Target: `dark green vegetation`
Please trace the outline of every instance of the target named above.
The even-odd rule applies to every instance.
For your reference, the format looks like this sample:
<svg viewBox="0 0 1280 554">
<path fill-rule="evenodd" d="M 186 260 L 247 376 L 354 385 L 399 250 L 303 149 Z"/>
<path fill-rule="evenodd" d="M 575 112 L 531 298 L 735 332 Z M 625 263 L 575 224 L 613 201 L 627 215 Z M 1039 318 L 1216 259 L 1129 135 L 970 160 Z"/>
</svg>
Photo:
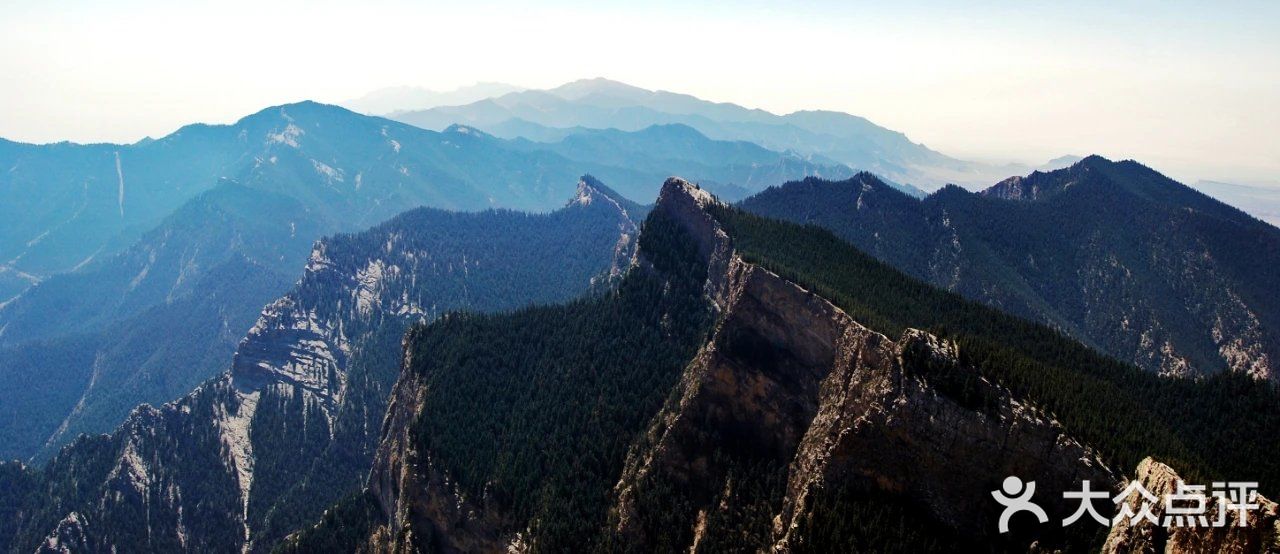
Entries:
<svg viewBox="0 0 1280 554">
<path fill-rule="evenodd" d="M 23 509 L 39 482 L 34 472 L 15 462 L 0 463 L 0 520 L 7 521 L 14 521 L 20 517 Z M 11 544 L 12 540 L 18 529 L 13 525 L 0 526 L 0 544 L 7 545 Z"/>
<path fill-rule="evenodd" d="M 1171 464 L 1191 483 L 1213 479 L 1260 480 L 1264 494 L 1274 495 L 1280 486 L 1280 467 L 1273 454 L 1280 449 L 1280 396 L 1273 385 L 1228 372 L 1197 381 L 1162 378 L 1099 354 L 1048 328 L 1003 313 L 912 279 L 867 255 L 823 229 L 766 219 L 731 208 L 717 208 L 717 216 L 744 256 L 832 300 L 855 319 L 893 337 L 907 327 L 923 328 L 958 341 L 963 363 L 980 369 L 983 373 L 1050 411 L 1076 437 L 1097 448 L 1112 467 L 1127 471 L 1148 455 Z"/>
<path fill-rule="evenodd" d="M 660 213 L 649 214 L 638 248 L 648 267 L 628 273 L 614 290 L 565 304 L 528 308 L 505 314 L 485 315 L 457 312 L 411 330 L 405 344 L 415 364 L 405 370 L 425 376 L 428 398 L 413 426 L 415 450 L 432 453 L 432 460 L 449 473 L 467 498 L 482 499 L 481 508 L 504 514 L 511 531 L 532 525 L 538 551 L 577 551 L 606 548 L 609 543 L 604 526 L 612 489 L 627 450 L 662 402 L 709 328 L 710 312 L 700 293 L 706 270 L 683 231 Z M 364 545 L 369 535 L 352 534 L 351 529 L 370 529 L 386 517 L 376 506 L 371 510 L 360 507 L 367 501 L 353 495 L 332 508 L 320 522 L 281 544 L 281 552 L 306 552 L 309 545 L 336 545 L 337 551 L 353 551 Z"/>
<path fill-rule="evenodd" d="M 349 554 L 362 550 L 374 528 L 374 524 L 384 518 L 374 496 L 365 491 L 360 491 L 345 497 L 327 511 L 316 525 L 290 537 L 274 548 L 273 552 L 293 554 Z"/>
<path fill-rule="evenodd" d="M 775 187 L 740 203 L 743 209 L 763 216 L 824 227 L 871 255 L 915 277 L 1027 319 L 1043 322 L 1094 348 L 1153 371 L 1186 376 L 1214 374 L 1229 369 L 1261 376 L 1275 372 L 1280 355 L 1280 270 L 1280 231 L 1132 161 L 1112 162 L 1093 155 L 1067 169 L 1007 180 L 978 195 L 950 186 L 920 200 L 905 196 L 867 173 L 841 183 L 812 179 Z"/>
<path fill-rule="evenodd" d="M 894 553 L 909 554 L 924 553 L 979 552 L 985 550 L 921 512 L 915 502 L 888 494 L 869 494 L 838 488 L 826 491 L 816 500 L 812 510 L 813 517 L 806 520 L 796 535 L 806 539 L 794 549 L 797 554 L 844 552 L 853 553 Z"/>
<path fill-rule="evenodd" d="M 628 448 L 661 405 L 687 362 L 704 339 L 711 316 L 700 292 L 706 271 L 682 230 L 657 212 L 649 216 L 640 244 L 641 255 L 652 264 L 652 270 L 633 271 L 609 294 L 564 305 L 524 310 L 507 315 L 451 315 L 431 325 L 413 331 L 409 345 L 415 363 L 409 370 L 424 374 L 429 393 L 415 427 L 419 451 L 427 451 L 455 479 L 468 498 L 483 499 L 484 507 L 509 515 L 512 531 L 532 524 L 537 550 L 552 552 L 598 548 L 612 491 Z"/>
<path fill-rule="evenodd" d="M 735 429 L 700 429 L 699 441 L 719 445 L 729 444 L 735 447 L 717 449 L 711 453 L 709 466 L 716 468 L 715 477 L 709 480 L 717 489 L 707 499 L 703 483 L 692 483 L 687 486 L 678 486 L 666 475 L 651 475 L 637 487 L 636 510 L 646 543 L 642 546 L 633 543 L 629 537 L 611 535 L 607 550 L 638 553 L 647 551 L 674 552 L 684 549 L 694 542 L 694 530 L 690 523 L 699 519 L 699 506 L 714 507 L 707 512 L 699 552 L 736 552 L 769 550 L 774 542 L 772 523 L 786 492 L 788 458 L 775 451 L 766 452 L 756 449 L 751 437 L 734 434 Z"/>
</svg>

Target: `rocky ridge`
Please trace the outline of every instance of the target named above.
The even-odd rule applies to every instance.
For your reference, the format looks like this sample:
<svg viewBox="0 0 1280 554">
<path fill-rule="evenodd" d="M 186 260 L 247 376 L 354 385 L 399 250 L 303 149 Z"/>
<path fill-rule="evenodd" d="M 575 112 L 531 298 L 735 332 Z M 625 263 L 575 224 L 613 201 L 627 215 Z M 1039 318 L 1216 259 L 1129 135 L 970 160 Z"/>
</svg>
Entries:
<svg viewBox="0 0 1280 554">
<path fill-rule="evenodd" d="M 1029 402 L 978 376 L 976 392 L 956 393 L 945 386 L 956 375 L 977 376 L 960 365 L 956 346 L 920 330 L 909 330 L 898 341 L 864 327 L 822 297 L 740 257 L 708 208 L 717 200 L 693 184 L 668 179 L 654 209 L 671 217 L 687 231 L 708 271 L 704 291 L 720 314 L 712 335 L 686 367 L 668 401 L 652 420 L 629 454 L 615 488 L 608 532 L 630 548 L 657 548 L 653 521 L 651 490 L 677 491 L 694 512 L 675 515 L 687 541 L 677 547 L 694 551 L 723 531 L 708 523 L 731 507 L 736 481 L 722 462 L 746 457 L 772 464 L 784 474 L 780 504 L 771 507 L 766 549 L 790 552 L 806 539 L 798 532 L 812 516 L 811 498 L 825 489 L 843 487 L 905 495 L 945 526 L 994 534 L 995 509 L 988 495 L 1010 473 L 1036 480 L 1047 499 L 1086 478 L 1111 487 L 1120 481 L 1090 448 L 1071 438 L 1056 421 Z M 405 371 L 396 386 L 368 487 L 386 516 L 365 546 L 375 550 L 402 550 L 429 543 L 448 551 L 521 551 L 535 548 L 539 538 L 528 534 L 530 522 L 511 521 L 508 515 L 465 497 L 433 463 L 433 452 L 416 450 L 409 434 L 412 421 L 421 416 L 422 397 L 430 393 L 420 379 Z M 633 270 L 653 271 L 642 255 Z M 1067 507 L 1051 504 L 1049 509 L 1057 515 Z"/>
<path fill-rule="evenodd" d="M 722 281 L 708 284 L 724 314 L 712 339 L 692 362 L 680 384 L 677 399 L 656 417 L 646 442 L 655 446 L 632 457 L 618 487 L 619 532 L 634 536 L 635 490 L 657 475 L 703 493 L 708 500 L 727 483 L 710 461 L 713 449 L 733 449 L 733 442 L 751 437 L 752 448 L 787 462 L 787 484 L 781 511 L 774 517 L 775 550 L 788 550 L 796 539 L 792 534 L 807 516 L 807 498 L 821 488 L 854 482 L 863 490 L 888 490 L 918 499 L 939 519 L 954 528 L 991 529 L 989 491 L 1007 475 L 1035 476 L 1043 490 L 1060 491 L 1082 477 L 1113 484 L 1116 479 L 1089 448 L 1070 438 L 1054 420 L 981 377 L 982 404 L 976 408 L 949 397 L 930 381 L 932 375 L 973 370 L 959 366 L 957 347 L 921 330 L 910 329 L 897 341 L 864 327 L 825 299 L 735 255 L 722 230 L 691 214 L 708 199 L 686 183 L 669 183 L 664 189 L 695 235 L 706 238 L 709 263 L 728 265 Z M 707 427 L 735 430 L 720 443 L 706 441 Z M 969 478 L 953 479 L 956 472 Z"/>
</svg>

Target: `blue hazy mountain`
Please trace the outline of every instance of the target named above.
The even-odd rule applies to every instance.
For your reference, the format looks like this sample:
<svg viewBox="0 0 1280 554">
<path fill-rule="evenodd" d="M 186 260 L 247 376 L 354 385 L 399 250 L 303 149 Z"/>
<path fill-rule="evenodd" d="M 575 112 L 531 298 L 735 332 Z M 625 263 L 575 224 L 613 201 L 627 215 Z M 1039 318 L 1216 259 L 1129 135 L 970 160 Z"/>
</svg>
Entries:
<svg viewBox="0 0 1280 554">
<path fill-rule="evenodd" d="M 244 331 L 252 324 L 262 305 L 281 294 L 296 278 L 297 268 L 324 227 L 294 198 L 225 182 L 187 202 L 134 245 L 100 264 L 48 279 L 16 299 L 4 312 L 7 340 L 0 349 L 0 380 L 16 386 L 0 388 L 0 436 L 5 438 L 0 456 L 26 458 L 41 452 L 48 454 L 80 433 L 98 433 L 112 428 L 139 402 L 162 403 L 186 393 L 223 367 Z M 47 394 L 30 395 L 31 383 L 47 383 Z"/>
<path fill-rule="evenodd" d="M 535 210 L 549 209 L 573 191 L 565 184 L 577 181 L 576 164 L 548 152 L 503 149 L 497 140 L 470 140 L 457 134 L 436 133 L 311 102 L 266 109 L 227 127 L 191 126 L 165 138 L 136 146 L 150 153 L 172 151 L 160 168 L 147 168 L 153 174 L 169 173 L 163 182 L 192 182 L 189 197 L 166 209 L 154 201 L 157 218 L 139 238 L 117 247 L 102 228 L 120 225 L 99 219 L 75 219 L 63 227 L 83 238 L 75 248 L 99 251 L 94 260 L 74 266 L 75 271 L 44 281 L 0 309 L 0 344 L 8 345 L 93 326 L 105 320 L 125 316 L 181 295 L 205 268 L 217 266 L 231 250 L 277 271 L 295 271 L 312 241 L 327 233 L 360 230 L 414 206 L 425 205 L 457 210 L 478 210 L 496 206 Z M 234 143 L 240 153 L 221 156 L 236 162 L 215 169 L 225 175 L 204 180 L 191 168 L 209 153 L 228 149 Z M 11 236 L 22 222 L 9 219 L 2 227 Z M 196 135 L 206 148 L 189 147 Z M 28 247 L 34 252 L 45 252 L 41 243 Z"/>
<path fill-rule="evenodd" d="M 246 155 L 237 138 L 238 131 L 230 127 L 190 126 L 160 141 L 151 141 L 130 145 L 81 145 L 75 144 L 29 145 L 0 140 L 0 261 L 0 301 L 13 297 L 24 288 L 52 274 L 67 271 L 120 251 L 184 202 L 214 185 L 218 176 L 226 174 Z"/>
<path fill-rule="evenodd" d="M 435 106 L 464 104 L 503 94 L 525 90 L 521 87 L 503 83 L 483 82 L 447 91 L 439 91 L 427 89 L 422 87 L 406 86 L 388 87 L 372 91 L 360 97 L 341 102 L 338 104 L 355 112 L 371 115 L 383 115 L 397 110 L 412 109 L 427 109 Z"/>
<path fill-rule="evenodd" d="M 33 375 L 56 374 L 59 389 L 33 413 L 12 396 L 23 394 L 19 386 L 0 393 L 0 435 L 6 436 L 4 457 L 49 453 L 78 433 L 108 431 L 138 402 L 160 403 L 178 397 L 218 371 L 263 303 L 281 294 L 296 278 L 314 241 L 329 234 L 359 231 L 418 205 L 471 212 L 498 206 L 542 213 L 560 206 L 582 174 L 594 174 L 627 198 L 653 198 L 658 185 L 672 172 L 683 171 L 725 198 L 741 198 L 772 184 L 815 175 L 839 180 L 853 171 L 830 160 L 773 152 L 750 143 L 713 141 L 687 127 L 652 128 L 633 133 L 582 131 L 555 144 L 500 139 L 462 125 L 435 132 L 322 104 L 305 102 L 266 109 L 228 126 L 191 125 L 167 137 L 130 146 L 22 145 L 21 178 L 39 182 L 36 159 L 47 166 L 50 183 L 101 182 L 100 168 L 83 160 L 106 154 L 113 177 L 115 151 L 120 150 L 125 183 L 124 222 L 116 196 L 95 197 L 86 205 L 106 216 L 68 219 L 58 232 L 88 238 L 66 242 L 75 265 L 32 282 L 19 278 L 15 289 L 26 291 L 0 305 L 0 379 L 26 384 Z M 165 202 L 153 201 L 135 223 L 128 217 L 143 210 L 129 201 L 131 177 L 135 172 L 160 189 L 164 183 L 186 183 L 168 190 Z M 53 259 L 53 241 L 28 245 L 22 260 Z M 175 321 L 187 318 L 181 332 L 150 332 L 157 321 Z M 0 224 L 8 235 L 21 237 L 22 219 Z M 56 197 L 45 211 L 61 214 Z"/>
<path fill-rule="evenodd" d="M 1273 187 L 1253 186 L 1202 180 L 1192 186 L 1198 190 L 1225 203 L 1238 207 L 1242 210 L 1274 226 L 1280 226 L 1280 187 Z"/>
<path fill-rule="evenodd" d="M 359 230 L 416 205 L 471 211 L 497 206 L 538 212 L 555 208 L 581 173 L 596 174 L 628 198 L 652 198 L 655 184 L 678 169 L 728 198 L 737 198 L 775 184 L 811 175 L 837 179 L 851 175 L 850 169 L 830 160 L 771 152 L 751 144 L 711 141 L 686 127 L 655 128 L 634 134 L 584 131 L 555 144 L 502 140 L 460 125 L 438 133 L 321 104 L 306 102 L 266 109 L 229 126 L 191 125 L 165 138 L 127 147 L 56 145 L 45 147 L 10 144 L 26 156 L 10 176 L 49 184 L 101 181 L 100 169 L 84 159 L 107 156 L 113 177 L 115 152 L 121 150 L 122 167 L 151 177 L 139 180 L 157 189 L 164 183 L 180 183 L 156 196 L 146 188 L 134 192 L 149 201 L 130 202 L 126 185 L 123 218 L 117 197 L 99 194 L 89 201 L 70 201 L 57 195 L 44 199 L 28 188 L 2 188 L 9 197 L 30 196 L 31 209 L 17 210 L 18 201 L 0 204 L 17 215 L 0 224 L 0 234 L 16 241 L 34 233 L 40 240 L 27 239 L 3 276 L 12 293 L 54 273 L 78 270 L 35 288 L 0 308 L 0 346 L 90 327 L 106 319 L 131 315 L 156 303 L 180 295 L 201 269 L 218 264 L 233 245 L 248 259 L 285 272 L 295 267 L 310 241 L 325 233 Z M 247 225 L 280 225 L 269 237 L 247 240 L 231 232 L 214 233 L 232 203 L 239 211 L 234 220 Z M 49 214 L 94 212 L 98 215 L 67 219 L 46 233 L 33 223 L 41 209 Z M 219 195 L 197 199 L 220 182 L 234 185 Z M 188 201 L 196 201 L 181 216 L 164 219 Z M 48 166 L 43 178 L 34 159 Z"/>
<path fill-rule="evenodd" d="M 809 176 L 837 179 L 853 175 L 854 170 L 843 164 L 822 156 L 772 151 L 750 142 L 740 141 L 712 140 L 693 128 L 682 124 L 652 125 L 631 133 L 613 129 L 599 129 L 577 128 L 554 141 L 537 142 L 521 138 L 513 140 L 513 146 L 531 151 L 549 150 L 572 160 L 614 167 L 626 167 L 652 174 L 664 173 L 687 175 L 723 198 L 738 199 L 771 185 Z M 615 176 L 602 169 L 598 176 L 624 190 L 645 190 L 645 184 L 633 185 L 626 182 L 625 176 Z"/>
<path fill-rule="evenodd" d="M 899 182 L 932 189 L 949 182 L 972 184 L 988 182 L 1028 168 L 981 164 L 952 158 L 912 141 L 904 134 L 879 126 L 863 117 L 834 111 L 800 111 L 783 116 L 730 103 L 709 102 L 686 94 L 648 90 L 605 79 L 585 79 L 551 89 L 514 92 L 463 105 L 394 112 L 389 117 L 427 129 L 443 129 L 454 123 L 474 126 L 503 137 L 518 136 L 541 141 L 558 140 L 574 127 L 635 131 L 654 125 L 685 124 L 716 140 L 746 140 L 775 151 L 792 151 L 807 155 L 821 155 L 857 169 L 866 170 Z"/>
<path fill-rule="evenodd" d="M 552 178 L 571 183 L 581 171 L 546 176 L 524 173 L 526 167 L 557 166 L 536 154 L 504 153 L 501 160 L 493 160 L 491 151 L 471 152 L 445 136 L 380 119 L 363 117 L 336 107 L 306 102 L 266 109 L 230 125 L 191 125 L 163 138 L 130 145 L 31 145 L 0 141 L 0 219 L 0 253 L 6 277 L 0 281 L 6 300 L 34 281 L 102 260 L 122 250 L 184 203 L 226 178 L 263 190 L 294 194 L 353 229 L 385 219 L 405 207 L 424 203 L 454 209 L 481 209 L 493 206 L 550 209 L 567 191 L 550 192 Z"/>
</svg>

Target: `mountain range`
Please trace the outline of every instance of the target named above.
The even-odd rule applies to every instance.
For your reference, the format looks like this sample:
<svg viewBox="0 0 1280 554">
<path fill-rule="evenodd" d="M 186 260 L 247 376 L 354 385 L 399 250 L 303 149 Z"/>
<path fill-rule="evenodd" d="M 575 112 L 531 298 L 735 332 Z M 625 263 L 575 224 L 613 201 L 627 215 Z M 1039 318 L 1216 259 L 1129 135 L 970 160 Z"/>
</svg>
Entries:
<svg viewBox="0 0 1280 554">
<path fill-rule="evenodd" d="M 823 229 L 763 218 L 722 203 L 694 184 L 670 178 L 651 211 L 627 200 L 586 176 L 564 209 L 543 216 L 500 211 L 465 214 L 419 208 L 368 231 L 322 240 L 310 252 L 302 280 L 265 310 L 238 346 L 229 370 L 161 408 L 138 407 L 112 435 L 81 436 L 42 468 L 0 463 L 8 549 L 313 551 L 410 550 L 734 550 L 828 551 L 867 548 L 1025 550 L 1032 544 L 1075 550 L 1097 544 L 1097 531 L 1019 522 L 1008 535 L 993 532 L 999 506 L 983 500 L 1010 473 L 1037 481 L 1050 499 L 1085 475 L 1100 488 L 1119 490 L 1129 468 L 1163 468 L 1205 478 L 1255 474 L 1269 496 L 1280 472 L 1273 462 L 1280 408 L 1275 387 L 1240 372 L 1219 372 L 1197 380 L 1169 379 L 1105 356 L 1056 331 L 967 300 L 901 273 Z M 1035 181 L 1015 194 L 1008 183 L 979 198 L 1021 195 L 1042 203 L 1076 188 L 1051 186 Z M 1224 539 L 1239 544 L 1268 540 L 1271 519 Z M 1053 517 L 1066 517 L 1071 506 L 1048 502 Z M 1112 531 L 1116 542 L 1143 540 Z"/>
<path fill-rule="evenodd" d="M 858 169 L 870 171 L 891 180 L 930 191 L 950 182 L 974 186 L 1035 169 L 1015 164 L 995 165 L 965 161 L 946 156 L 908 139 L 904 134 L 881 127 L 862 117 L 833 111 L 802 111 L 781 115 L 728 103 L 716 103 L 673 92 L 653 91 L 602 78 L 579 80 L 548 90 L 525 90 L 479 100 L 468 104 L 391 112 L 388 117 L 423 128 L 442 129 L 454 123 L 468 124 L 502 137 L 522 137 L 537 141 L 557 140 L 574 127 L 634 131 L 654 125 L 684 124 L 713 139 L 750 141 L 772 150 L 829 158 Z M 1075 158 L 1066 156 L 1039 168 L 1052 169 L 1068 164 Z"/>
<path fill-rule="evenodd" d="M 267 306 L 237 346 L 229 368 L 182 397 L 158 407 L 140 406 L 110 435 L 83 436 L 58 452 L 42 471 L 13 463 L 3 467 L 6 494 L 34 488 L 30 496 L 5 497 L 0 505 L 19 506 L 17 515 L 0 524 L 0 537 L 10 537 L 9 550 L 30 551 L 49 541 L 89 550 L 265 550 L 353 488 L 370 465 L 391 386 L 397 375 L 401 336 L 410 324 L 445 317 L 457 310 L 484 312 L 566 300 L 593 290 L 605 291 L 628 264 L 637 238 L 631 210 L 642 210 L 586 176 L 565 208 L 538 215 L 507 211 L 456 213 L 420 207 L 363 233 L 335 236 L 315 243 L 302 278 L 285 294 Z"/>
<path fill-rule="evenodd" d="M 0 551 L 899 551 L 1159 550 L 1160 545 L 1215 544 L 1224 549 L 1279 548 L 1280 522 L 1269 499 L 1247 528 L 1167 536 L 1125 528 L 1040 526 L 1017 517 L 1012 534 L 994 532 L 1000 506 L 989 499 L 1008 474 L 1038 482 L 1041 498 L 1055 499 L 1084 477 L 1113 493 L 1133 478 L 1160 490 L 1181 475 L 1203 482 L 1247 477 L 1272 499 L 1280 490 L 1280 392 L 1275 364 L 1280 354 L 1280 230 L 1134 162 L 1066 156 L 974 192 L 929 178 L 1011 171 L 952 159 L 858 117 L 826 111 L 779 115 L 596 79 L 542 91 L 482 87 L 431 100 L 488 96 L 472 103 L 394 114 L 413 125 L 312 102 L 270 107 L 230 125 L 197 125 L 131 145 L 0 145 L 0 243 L 0 459 L 24 459 L 0 464 Z M 1072 507 L 1050 499 L 1043 506 L 1058 520 Z"/>
<path fill-rule="evenodd" d="M 910 198 L 866 173 L 841 182 L 810 179 L 774 187 L 740 203 L 743 209 L 765 216 L 825 227 L 868 253 L 916 277 L 1009 312 L 1046 323 L 1104 352 L 1161 374 L 1187 377 L 1229 370 L 1274 380 L 1280 355 L 1280 309 L 1275 292 L 1280 287 L 1280 230 L 1132 161 L 1114 162 L 1092 155 L 1067 168 L 1003 181 L 977 194 L 949 186 L 923 199 Z"/>
<path fill-rule="evenodd" d="M 454 123 L 466 123 L 503 138 L 523 138 L 537 142 L 556 142 L 575 132 L 606 129 L 637 130 L 654 125 L 685 124 L 714 139 L 750 141 L 772 150 L 795 153 L 803 157 L 821 156 L 860 170 L 872 172 L 890 184 L 931 191 L 952 183 L 976 191 L 1011 176 L 1062 169 L 1080 161 L 1081 157 L 1067 154 L 1039 164 L 977 162 L 944 155 L 909 140 L 903 133 L 886 129 L 858 116 L 831 111 L 801 111 L 781 116 L 762 110 L 703 100 L 686 94 L 649 90 L 602 78 L 578 80 L 546 90 L 514 89 L 455 103 L 433 102 L 433 107 L 404 103 L 383 111 L 388 117 L 430 129 L 443 129 Z M 1193 187 L 1277 226 L 1275 189 L 1199 180 Z"/>
<path fill-rule="evenodd" d="M 473 128 L 441 126 L 442 134 L 311 102 L 267 108 L 230 125 L 189 125 L 163 138 L 128 145 L 28 144 L 0 141 L 0 216 L 9 223 L 0 229 L 1 303 L 47 276 L 91 265 L 125 249 L 184 203 L 225 180 L 295 197 L 351 231 L 381 221 L 417 203 L 462 210 L 502 207 L 540 211 L 554 208 L 567 190 L 553 190 L 555 182 L 571 182 L 584 171 L 601 174 L 627 195 L 649 199 L 655 192 L 651 183 L 667 175 L 638 171 L 615 154 L 612 165 L 594 161 L 566 160 L 528 142 L 517 145 L 485 136 L 463 136 Z M 705 155 L 694 178 L 755 191 L 741 179 L 741 169 L 723 167 Z M 754 148 L 753 156 L 734 161 L 768 166 L 781 164 L 795 156 Z M 686 156 L 708 148 L 742 148 L 680 133 Z M 809 165 L 833 178 L 849 170 L 830 160 L 817 160 Z M 594 135 L 585 132 L 571 146 L 606 151 L 609 145 L 590 146 Z"/>
<path fill-rule="evenodd" d="M 815 175 L 838 179 L 853 175 L 852 169 L 834 162 L 772 152 L 750 143 L 713 141 L 684 126 L 655 127 L 628 134 L 616 131 L 580 132 L 555 145 L 500 139 L 458 124 L 438 133 L 310 102 L 265 109 L 230 126 L 189 126 L 165 138 L 120 148 L 125 172 L 147 174 L 147 187 L 189 183 L 166 191 L 168 205 L 155 200 L 148 214 L 171 210 L 133 240 L 117 218 L 116 197 L 87 203 L 108 215 L 70 218 L 58 227 L 68 238 L 77 265 L 47 266 L 49 275 L 0 305 L 0 378 L 13 386 L 0 390 L 0 456 L 45 459 L 80 432 L 97 433 L 112 430 L 137 403 L 166 403 L 219 372 L 262 304 L 288 290 L 315 241 L 325 235 L 363 229 L 416 206 L 472 211 L 501 206 L 539 213 L 557 207 L 583 172 L 617 184 L 624 197 L 650 198 L 670 168 L 681 168 L 729 198 L 743 197 L 773 183 Z M 26 146 L 11 179 L 37 179 L 33 158 L 58 170 L 40 179 L 52 183 L 95 180 L 94 168 L 76 161 L 104 147 Z M 51 373 L 61 376 L 56 394 L 34 400 L 23 388 Z M 30 244 L 15 263 L 55 256 L 55 241 Z M 152 333 L 156 322 L 188 319 L 183 333 Z M 27 221 L 19 218 L 3 230 L 16 237 Z M 63 208 L 47 199 L 49 214 Z M 35 194 L 14 185 L 11 194 Z M 206 153 L 217 152 L 215 165 Z"/>
</svg>

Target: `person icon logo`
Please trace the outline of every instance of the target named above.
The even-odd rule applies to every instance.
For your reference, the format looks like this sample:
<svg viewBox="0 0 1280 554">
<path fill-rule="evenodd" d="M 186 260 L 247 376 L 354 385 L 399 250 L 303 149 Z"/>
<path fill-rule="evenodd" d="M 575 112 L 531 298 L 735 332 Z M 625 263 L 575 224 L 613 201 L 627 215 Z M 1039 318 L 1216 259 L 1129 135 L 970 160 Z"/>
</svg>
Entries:
<svg viewBox="0 0 1280 554">
<path fill-rule="evenodd" d="M 1048 522 L 1048 516 L 1044 510 L 1030 500 L 1035 493 L 1035 482 L 1031 481 L 1024 484 L 1018 476 L 1009 476 L 1002 483 L 1002 490 L 990 492 L 996 501 L 1006 507 L 998 520 L 999 533 L 1007 533 L 1009 520 L 1014 514 L 1025 511 L 1031 513 L 1037 517 L 1040 523 Z"/>
</svg>

